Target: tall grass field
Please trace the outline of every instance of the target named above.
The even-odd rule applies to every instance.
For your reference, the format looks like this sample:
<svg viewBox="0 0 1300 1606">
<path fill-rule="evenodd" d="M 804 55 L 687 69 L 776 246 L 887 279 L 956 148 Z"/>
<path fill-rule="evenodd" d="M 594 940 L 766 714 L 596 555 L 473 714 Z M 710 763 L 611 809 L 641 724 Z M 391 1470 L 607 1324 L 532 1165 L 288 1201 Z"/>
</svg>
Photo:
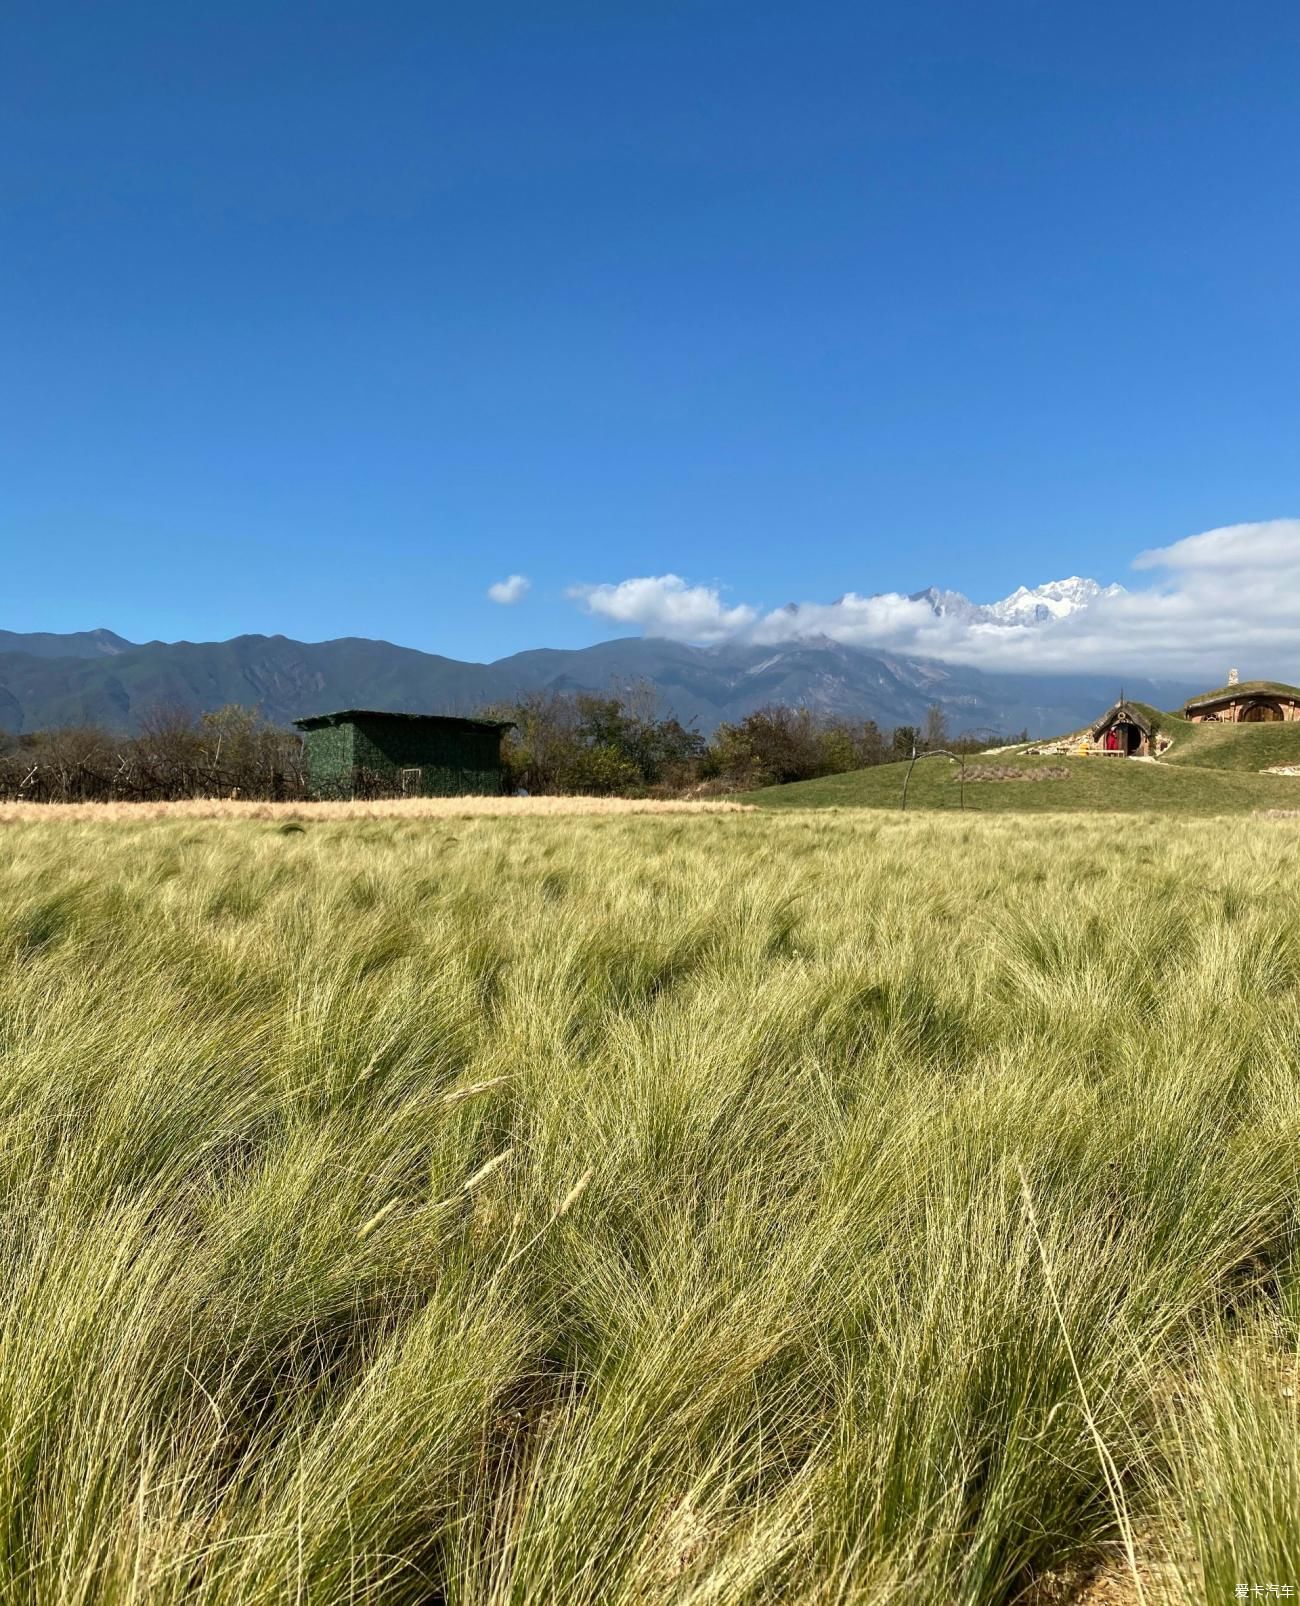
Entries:
<svg viewBox="0 0 1300 1606">
<path fill-rule="evenodd" d="M 1300 1137 L 1300 821 L 793 810 L 757 813 L 13 821 L 0 827 L 0 1600 L 9 1603 L 421 1603 L 425 1606 L 663 1603 L 1230 1601 L 1244 1588 L 1300 1589 L 1297 1183 Z"/>
</svg>

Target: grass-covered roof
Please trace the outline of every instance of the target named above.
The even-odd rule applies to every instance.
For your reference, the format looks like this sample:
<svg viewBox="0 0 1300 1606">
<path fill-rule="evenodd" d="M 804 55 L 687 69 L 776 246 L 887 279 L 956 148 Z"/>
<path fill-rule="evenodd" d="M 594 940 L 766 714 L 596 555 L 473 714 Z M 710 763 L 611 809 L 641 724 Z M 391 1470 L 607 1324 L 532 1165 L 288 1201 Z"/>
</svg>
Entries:
<svg viewBox="0 0 1300 1606">
<path fill-rule="evenodd" d="M 1150 737 L 1158 719 L 1158 712 L 1147 705 L 1122 699 L 1112 706 L 1090 729 L 1094 738 L 1111 725 L 1118 722 L 1134 723 L 1146 736 Z"/>
<path fill-rule="evenodd" d="M 1183 707 L 1192 708 L 1209 703 L 1242 697 L 1266 695 L 1280 695 L 1300 698 L 1300 688 L 1286 683 L 1264 680 L 1253 680 L 1225 686 L 1195 696 L 1187 700 Z"/>
</svg>

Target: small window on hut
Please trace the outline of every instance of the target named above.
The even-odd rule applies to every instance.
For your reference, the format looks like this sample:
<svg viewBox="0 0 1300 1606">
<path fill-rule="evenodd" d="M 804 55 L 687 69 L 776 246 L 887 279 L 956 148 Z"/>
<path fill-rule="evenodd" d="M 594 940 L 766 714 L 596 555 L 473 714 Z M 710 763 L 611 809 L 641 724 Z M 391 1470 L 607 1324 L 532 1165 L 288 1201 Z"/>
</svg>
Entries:
<svg viewBox="0 0 1300 1606">
<path fill-rule="evenodd" d="M 410 794 L 418 794 L 421 788 L 422 770 L 417 768 L 403 768 L 400 772 L 401 791 L 403 795 Z"/>
</svg>

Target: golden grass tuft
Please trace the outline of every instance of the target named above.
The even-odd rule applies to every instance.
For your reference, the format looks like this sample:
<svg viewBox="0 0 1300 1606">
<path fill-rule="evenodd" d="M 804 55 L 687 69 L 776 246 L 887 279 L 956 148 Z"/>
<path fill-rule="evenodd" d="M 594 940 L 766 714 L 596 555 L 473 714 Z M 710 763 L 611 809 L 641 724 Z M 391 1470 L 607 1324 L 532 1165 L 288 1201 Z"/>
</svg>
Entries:
<svg viewBox="0 0 1300 1606">
<path fill-rule="evenodd" d="M 878 814 L 615 809 L 569 818 L 559 800 L 508 801 L 506 818 L 462 800 L 314 813 L 310 830 L 283 832 L 284 810 L 89 811 L 11 819 L 0 864 L 0 1600 L 22 1606 L 306 1601 L 453 1606 L 951 1602 L 958 1606 L 1234 1599 L 1236 1587 L 1300 1582 L 1300 1435 L 1297 1431 L 1300 941 L 1294 820 L 1226 832 L 1212 822 Z"/>
</svg>

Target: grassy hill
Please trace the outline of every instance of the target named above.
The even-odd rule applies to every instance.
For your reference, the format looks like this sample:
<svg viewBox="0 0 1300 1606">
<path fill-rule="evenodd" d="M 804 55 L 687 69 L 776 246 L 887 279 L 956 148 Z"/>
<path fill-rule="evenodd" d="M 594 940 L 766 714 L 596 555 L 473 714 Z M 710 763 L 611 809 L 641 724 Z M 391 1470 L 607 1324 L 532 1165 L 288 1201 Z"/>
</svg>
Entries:
<svg viewBox="0 0 1300 1606">
<path fill-rule="evenodd" d="M 1153 709 L 1147 710 L 1175 744 L 1157 764 L 1122 759 L 1009 753 L 967 760 L 967 770 L 995 767 L 1042 778 L 967 782 L 963 802 L 967 811 L 1019 811 L 1164 812 L 1193 815 L 1217 815 L 1277 808 L 1300 808 L 1300 778 L 1260 774 L 1268 765 L 1300 764 L 1300 724 L 1235 725 L 1190 723 L 1179 716 Z M 907 764 L 901 763 L 756 792 L 744 799 L 768 808 L 899 807 Z M 918 761 L 908 788 L 908 808 L 958 810 L 963 801 L 956 763 L 939 758 Z"/>
<path fill-rule="evenodd" d="M 1254 773 L 1273 765 L 1300 764 L 1300 723 L 1238 724 L 1203 723 L 1195 725 L 1174 715 L 1159 715 L 1160 728 L 1175 740 L 1163 763 Z"/>
</svg>

